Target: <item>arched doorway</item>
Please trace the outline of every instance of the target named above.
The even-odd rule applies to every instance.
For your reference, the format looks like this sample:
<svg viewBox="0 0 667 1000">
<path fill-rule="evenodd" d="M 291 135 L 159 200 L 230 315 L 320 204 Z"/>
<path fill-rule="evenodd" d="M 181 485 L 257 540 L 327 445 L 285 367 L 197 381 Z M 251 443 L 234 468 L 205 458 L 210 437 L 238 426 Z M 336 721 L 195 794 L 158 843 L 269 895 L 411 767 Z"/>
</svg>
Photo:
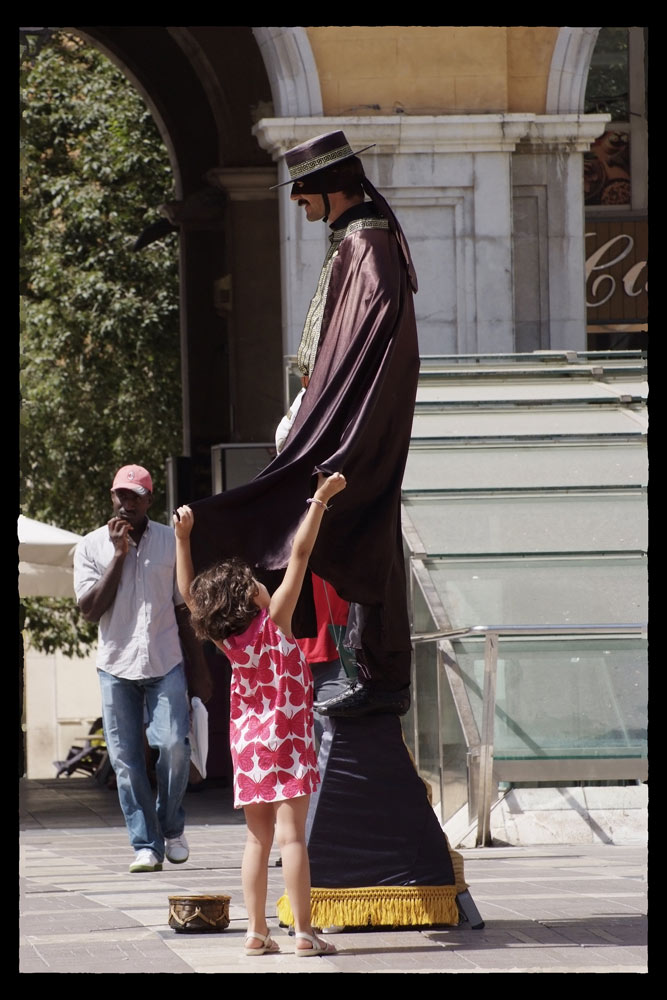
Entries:
<svg viewBox="0 0 667 1000">
<path fill-rule="evenodd" d="M 170 218 L 180 226 L 180 291 L 183 388 L 183 462 L 178 466 L 183 499 L 205 496 L 211 492 L 211 446 L 224 442 L 268 441 L 283 411 L 278 209 L 275 194 L 269 191 L 277 172 L 268 155 L 259 147 L 251 132 L 255 119 L 272 112 L 272 87 L 252 28 L 243 26 L 172 27 L 152 26 L 76 26 L 70 29 L 101 49 L 132 80 L 153 113 L 170 154 L 178 200 L 169 206 Z"/>
<path fill-rule="evenodd" d="M 278 219 L 278 203 L 270 188 L 277 176 L 269 155 L 259 147 L 251 132 L 255 118 L 272 112 L 271 87 L 251 28 L 75 27 L 64 28 L 111 59 L 139 91 L 157 123 L 169 153 L 177 195 L 164 211 L 179 230 L 180 312 L 183 396 L 183 449 L 177 458 L 182 502 L 211 493 L 211 446 L 223 442 L 263 441 L 269 439 L 283 411 L 282 359 Z M 216 686 L 212 716 L 209 776 L 224 777 L 229 762 L 226 723 L 228 716 L 225 664 L 216 656 Z"/>
</svg>

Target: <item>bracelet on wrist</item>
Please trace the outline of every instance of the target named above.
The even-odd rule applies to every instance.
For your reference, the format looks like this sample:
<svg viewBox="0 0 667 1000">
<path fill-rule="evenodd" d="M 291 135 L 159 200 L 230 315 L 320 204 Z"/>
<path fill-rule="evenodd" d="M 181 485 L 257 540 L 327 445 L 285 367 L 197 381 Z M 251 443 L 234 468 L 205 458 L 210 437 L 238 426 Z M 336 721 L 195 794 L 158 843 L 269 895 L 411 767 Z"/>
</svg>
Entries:
<svg viewBox="0 0 667 1000">
<path fill-rule="evenodd" d="M 310 503 L 315 503 L 319 505 L 326 511 L 332 509 L 326 503 L 316 498 L 312 497 L 306 500 L 307 505 L 312 504 Z"/>
</svg>

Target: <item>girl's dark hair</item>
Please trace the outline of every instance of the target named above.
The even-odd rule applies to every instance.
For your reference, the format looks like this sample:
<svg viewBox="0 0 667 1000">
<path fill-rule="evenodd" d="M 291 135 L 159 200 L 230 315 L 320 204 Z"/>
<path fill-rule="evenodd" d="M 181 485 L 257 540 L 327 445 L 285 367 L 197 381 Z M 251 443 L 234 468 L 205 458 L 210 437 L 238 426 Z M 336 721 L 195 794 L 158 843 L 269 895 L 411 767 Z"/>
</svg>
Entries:
<svg viewBox="0 0 667 1000">
<path fill-rule="evenodd" d="M 257 585 L 250 567 L 241 560 L 234 558 L 220 563 L 199 574 L 191 584 L 190 592 L 192 604 L 191 619 L 195 635 L 201 640 L 210 639 L 220 641 L 246 630 L 261 609 L 253 602 L 257 592 Z"/>
</svg>

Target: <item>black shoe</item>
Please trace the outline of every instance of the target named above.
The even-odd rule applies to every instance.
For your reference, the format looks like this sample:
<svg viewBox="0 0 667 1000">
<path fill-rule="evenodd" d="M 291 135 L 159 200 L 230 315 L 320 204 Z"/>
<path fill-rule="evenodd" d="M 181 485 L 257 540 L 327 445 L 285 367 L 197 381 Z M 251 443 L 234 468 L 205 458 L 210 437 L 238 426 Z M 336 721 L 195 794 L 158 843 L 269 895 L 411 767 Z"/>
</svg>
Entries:
<svg viewBox="0 0 667 1000">
<path fill-rule="evenodd" d="M 400 716 L 406 714 L 410 707 L 410 692 L 408 688 L 392 692 L 378 690 L 367 685 L 355 682 L 345 691 L 323 702 L 315 703 L 313 707 L 318 714 L 330 717 L 355 717 L 373 714 L 395 714 Z"/>
</svg>

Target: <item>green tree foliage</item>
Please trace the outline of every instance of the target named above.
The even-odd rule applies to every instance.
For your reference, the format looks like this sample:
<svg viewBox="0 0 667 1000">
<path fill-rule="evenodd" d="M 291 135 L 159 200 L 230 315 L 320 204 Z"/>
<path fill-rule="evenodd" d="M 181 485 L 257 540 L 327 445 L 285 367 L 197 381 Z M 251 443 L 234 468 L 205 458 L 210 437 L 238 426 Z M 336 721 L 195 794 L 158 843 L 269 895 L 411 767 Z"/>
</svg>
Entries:
<svg viewBox="0 0 667 1000">
<path fill-rule="evenodd" d="M 613 121 L 629 121 L 629 78 L 628 27 L 601 27 L 591 61 L 587 82 L 585 105 L 586 113 L 610 113 Z"/>
<path fill-rule="evenodd" d="M 20 352 L 22 513 L 82 534 L 104 523 L 111 514 L 109 491 L 114 469 L 131 461 L 150 468 L 155 484 L 154 518 L 164 519 L 165 458 L 181 448 L 181 404 L 176 235 L 171 235 L 135 253 L 131 247 L 144 228 L 162 217 L 158 206 L 173 196 L 172 175 L 167 154 L 151 114 L 125 77 L 98 51 L 59 31 L 34 55 L 23 53 L 21 71 L 21 341 Z M 61 648 L 78 654 L 96 633 L 78 618 L 73 601 L 24 601 L 31 641 L 41 648 Z"/>
</svg>

